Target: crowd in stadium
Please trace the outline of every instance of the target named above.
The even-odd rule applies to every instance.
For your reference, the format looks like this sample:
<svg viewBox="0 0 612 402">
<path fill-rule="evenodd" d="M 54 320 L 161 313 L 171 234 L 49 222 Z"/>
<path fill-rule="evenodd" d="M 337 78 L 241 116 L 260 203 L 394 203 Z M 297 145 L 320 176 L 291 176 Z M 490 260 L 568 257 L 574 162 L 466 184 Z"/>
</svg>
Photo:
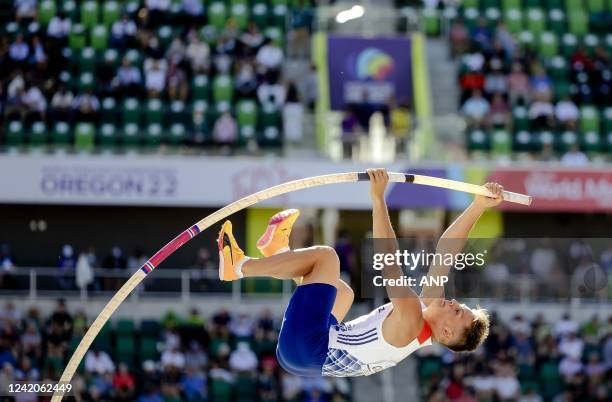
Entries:
<svg viewBox="0 0 612 402">
<path fill-rule="evenodd" d="M 558 321 L 552 322 L 541 313 L 531 320 L 517 313 L 509 322 L 503 322 L 493 313 L 491 333 L 484 345 L 476 353 L 467 355 L 455 354 L 441 347 L 435 352 L 425 350 L 420 357 L 419 371 L 427 402 L 453 401 L 458 402 L 510 401 L 527 402 L 544 402 L 602 401 L 609 400 L 610 390 L 609 378 L 612 367 L 612 315 L 607 318 L 595 316 L 578 321 L 566 314 Z"/>
<path fill-rule="evenodd" d="M 131 320 L 117 320 L 114 328 L 102 331 L 85 357 L 84 362 L 73 382 L 78 400 L 99 401 L 105 400 L 151 402 L 166 401 L 227 401 L 234 397 L 244 401 L 312 401 L 323 400 L 339 402 L 349 400 L 350 385 L 345 379 L 299 378 L 281 370 L 274 356 L 279 320 L 268 311 L 264 311 L 257 317 L 245 314 L 231 314 L 223 309 L 210 317 L 202 317 L 195 308 L 185 317 L 180 317 L 170 311 L 160 321 L 146 320 L 137 325 Z M 58 378 L 69 356 L 83 336 L 91 321 L 82 311 L 70 312 L 63 300 L 58 300 L 55 310 L 48 316 L 44 316 L 34 307 L 27 311 L 21 311 L 9 301 L 0 309 L 0 391 L 5 391 L 8 383 L 16 381 L 33 381 Z"/>
<path fill-rule="evenodd" d="M 282 140 L 281 128 L 290 129 L 289 138 L 301 136 L 300 120 L 304 104 L 313 103 L 312 90 L 284 80 L 282 71 L 285 36 L 292 41 L 293 57 L 306 55 L 312 12 L 308 1 L 298 1 L 294 7 L 267 5 L 266 1 L 254 2 L 252 16 L 248 11 L 249 1 L 238 2 L 230 9 L 223 1 L 206 3 L 198 0 L 171 2 L 167 0 L 150 0 L 122 4 L 114 1 L 98 2 L 66 2 L 14 0 L 14 21 L 7 21 L 0 34 L 0 117 L 5 133 L 5 142 L 14 145 L 26 142 L 17 130 L 30 132 L 28 142 L 33 145 L 47 142 L 46 128 L 53 132 L 51 142 L 59 144 L 71 141 L 70 132 L 75 131 L 75 145 L 119 144 L 120 131 L 132 133 L 138 138 L 121 140 L 126 144 L 171 142 L 177 144 L 227 144 L 264 143 L 277 144 Z M 288 112 L 292 123 L 283 128 L 282 116 Z M 171 138 L 165 139 L 163 129 L 169 129 Z"/>
</svg>

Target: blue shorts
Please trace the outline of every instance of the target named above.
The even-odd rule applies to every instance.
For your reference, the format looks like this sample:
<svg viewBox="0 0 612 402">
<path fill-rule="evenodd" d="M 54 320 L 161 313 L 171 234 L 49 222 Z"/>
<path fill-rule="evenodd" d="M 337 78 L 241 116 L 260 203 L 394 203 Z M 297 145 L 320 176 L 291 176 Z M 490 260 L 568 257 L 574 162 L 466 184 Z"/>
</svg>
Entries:
<svg viewBox="0 0 612 402">
<path fill-rule="evenodd" d="M 276 354 L 280 365 L 291 374 L 302 376 L 322 376 L 322 368 L 327 356 L 329 335 L 329 327 L 338 324 L 337 319 L 331 314 L 338 289 L 333 285 L 321 283 L 314 283 L 298 286 L 292 296 L 285 312 L 277 346 Z"/>
</svg>

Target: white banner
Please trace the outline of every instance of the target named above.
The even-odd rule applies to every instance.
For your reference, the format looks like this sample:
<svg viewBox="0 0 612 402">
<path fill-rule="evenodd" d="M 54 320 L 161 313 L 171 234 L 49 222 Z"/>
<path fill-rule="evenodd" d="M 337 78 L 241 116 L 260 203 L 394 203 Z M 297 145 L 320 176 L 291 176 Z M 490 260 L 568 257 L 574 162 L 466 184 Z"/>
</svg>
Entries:
<svg viewBox="0 0 612 402">
<path fill-rule="evenodd" d="M 338 163 L 322 160 L 291 161 L 287 159 L 234 157 L 230 158 L 203 157 L 116 156 L 79 156 L 5 155 L 0 157 L 0 203 L 29 203 L 50 204 L 172 206 L 220 207 L 260 190 L 295 179 L 331 173 L 365 170 L 368 166 L 362 164 Z M 330 207 L 352 209 L 370 208 L 367 185 L 349 183 L 309 189 L 291 193 L 266 201 L 262 205 L 280 207 L 286 206 L 299 207 Z M 387 165 L 391 171 L 402 171 L 402 165 Z"/>
</svg>

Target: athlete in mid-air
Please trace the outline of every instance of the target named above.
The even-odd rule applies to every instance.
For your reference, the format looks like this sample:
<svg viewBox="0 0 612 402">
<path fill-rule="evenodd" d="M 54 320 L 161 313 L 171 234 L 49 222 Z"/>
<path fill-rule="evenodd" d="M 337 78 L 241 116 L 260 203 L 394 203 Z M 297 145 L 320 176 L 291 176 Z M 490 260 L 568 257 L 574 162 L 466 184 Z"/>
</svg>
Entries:
<svg viewBox="0 0 612 402">
<path fill-rule="evenodd" d="M 466 352 L 475 350 L 488 335 L 489 322 L 486 310 L 468 307 L 453 300 L 445 300 L 443 286 L 427 286 L 418 296 L 408 287 L 408 294 L 399 295 L 387 286 L 387 292 L 391 302 L 375 309 L 368 314 L 348 322 L 342 323 L 353 302 L 354 292 L 340 277 L 339 260 L 333 248 L 322 246 L 293 250 L 289 249 L 289 234 L 300 211 L 293 209 L 278 213 L 271 218 L 267 229 L 256 245 L 266 258 L 252 258 L 245 256 L 233 236 L 231 221 L 223 223 L 218 240 L 220 261 L 219 272 L 220 280 L 231 281 L 246 277 L 269 277 L 285 280 L 294 280 L 298 283 L 285 312 L 278 342 L 277 357 L 282 367 L 292 374 L 304 376 L 356 376 L 369 375 L 393 366 L 418 349 L 437 342 L 454 351 Z M 473 202 L 446 230 L 437 245 L 436 253 L 461 253 L 471 229 L 485 210 L 501 203 L 502 186 L 487 182 L 487 187 L 496 197 L 476 196 Z M 373 238 L 386 239 L 388 252 L 392 252 L 399 247 L 390 221 L 384 195 L 388 182 L 388 175 L 385 169 L 369 169 L 370 193 L 373 207 Z M 448 275 L 451 265 L 431 265 L 427 276 L 440 277 Z M 402 270 L 396 267 L 385 268 L 385 278 L 399 278 Z"/>
</svg>

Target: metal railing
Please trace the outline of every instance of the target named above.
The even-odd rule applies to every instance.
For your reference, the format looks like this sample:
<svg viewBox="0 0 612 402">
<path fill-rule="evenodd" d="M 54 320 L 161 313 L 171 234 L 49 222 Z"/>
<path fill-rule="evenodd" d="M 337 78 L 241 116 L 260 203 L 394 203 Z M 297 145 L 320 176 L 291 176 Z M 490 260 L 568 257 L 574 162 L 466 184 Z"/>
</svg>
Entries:
<svg viewBox="0 0 612 402">
<path fill-rule="evenodd" d="M 225 282 L 219 281 L 217 270 L 193 269 L 174 269 L 164 268 L 155 270 L 145 281 L 134 290 L 130 296 L 134 300 L 151 297 L 160 297 L 179 298 L 184 301 L 200 297 L 226 297 L 238 301 L 244 297 L 259 297 L 288 298 L 294 286 L 290 281 L 280 281 L 262 278 L 249 278 L 243 281 Z M 134 272 L 128 269 L 93 269 L 93 279 L 87 286 L 77 287 L 75 271 L 65 272 L 59 268 L 41 267 L 16 267 L 0 276 L 0 297 L 26 297 L 32 300 L 42 297 L 79 297 L 83 300 L 102 298 L 107 299 L 113 295 Z"/>
</svg>

